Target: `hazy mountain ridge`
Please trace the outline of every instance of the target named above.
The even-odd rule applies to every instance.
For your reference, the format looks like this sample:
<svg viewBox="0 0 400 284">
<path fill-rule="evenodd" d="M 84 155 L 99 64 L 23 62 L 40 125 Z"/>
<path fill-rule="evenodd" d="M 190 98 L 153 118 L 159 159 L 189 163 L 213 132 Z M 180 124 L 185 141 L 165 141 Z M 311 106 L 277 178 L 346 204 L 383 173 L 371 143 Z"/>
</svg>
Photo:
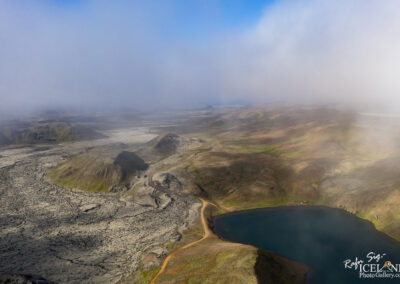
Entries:
<svg viewBox="0 0 400 284">
<path fill-rule="evenodd" d="M 34 144 L 55 143 L 94 139 L 105 138 L 106 136 L 89 127 L 80 125 L 73 125 L 68 123 L 58 122 L 41 122 L 37 123 L 33 123 L 28 125 L 20 126 L 16 125 L 4 126 L 0 128 L 0 146 L 15 145 L 27 145 Z"/>
</svg>

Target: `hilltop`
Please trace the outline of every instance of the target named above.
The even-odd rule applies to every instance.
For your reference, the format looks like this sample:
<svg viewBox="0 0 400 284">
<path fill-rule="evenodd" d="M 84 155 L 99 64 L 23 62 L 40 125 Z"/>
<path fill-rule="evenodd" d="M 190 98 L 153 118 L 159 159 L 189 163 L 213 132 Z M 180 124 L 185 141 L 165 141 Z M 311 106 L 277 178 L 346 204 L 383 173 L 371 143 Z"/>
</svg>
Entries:
<svg viewBox="0 0 400 284">
<path fill-rule="evenodd" d="M 143 159 L 133 152 L 120 149 L 125 148 L 124 145 L 114 145 L 106 147 L 97 147 L 72 156 L 67 159 L 53 168 L 49 176 L 52 181 L 56 183 L 64 186 L 86 190 L 103 192 L 108 191 L 126 191 L 131 188 L 137 175 L 139 175 L 148 168 L 148 164 Z"/>
<path fill-rule="evenodd" d="M 393 214 L 400 213 L 400 197 L 398 189 L 400 184 L 400 169 L 397 165 L 400 157 L 400 153 L 396 145 L 396 139 L 400 136 L 400 132 L 396 130 L 400 122 L 393 119 L 386 120 L 365 116 L 352 112 L 323 108 L 284 107 L 279 109 L 264 107 L 246 107 L 230 111 L 218 112 L 205 119 L 199 121 L 198 125 L 209 125 L 200 129 L 197 134 L 209 142 L 211 150 L 200 153 L 187 165 L 187 170 L 195 182 L 204 189 L 208 197 L 219 204 L 222 212 L 226 212 L 258 207 L 297 204 L 316 204 L 342 208 L 372 222 L 381 230 L 396 238 L 400 239 L 400 224 L 393 221 Z"/>
</svg>

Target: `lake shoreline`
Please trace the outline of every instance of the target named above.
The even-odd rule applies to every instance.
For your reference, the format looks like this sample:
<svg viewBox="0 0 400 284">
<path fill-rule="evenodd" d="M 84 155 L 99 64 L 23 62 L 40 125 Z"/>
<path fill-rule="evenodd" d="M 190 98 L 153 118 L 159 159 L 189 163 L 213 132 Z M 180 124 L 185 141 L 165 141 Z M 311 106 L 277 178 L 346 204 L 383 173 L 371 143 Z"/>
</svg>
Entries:
<svg viewBox="0 0 400 284">
<path fill-rule="evenodd" d="M 215 215 L 212 215 L 212 220 L 211 224 L 212 228 L 214 228 L 213 220 L 216 218 L 227 216 L 232 216 L 242 214 L 259 211 L 280 210 L 296 209 L 300 207 L 303 208 L 327 208 L 332 209 L 339 210 L 346 213 L 350 216 L 356 217 L 359 220 L 363 221 L 372 226 L 377 231 L 384 234 L 395 241 L 395 242 L 400 244 L 400 240 L 399 240 L 392 236 L 376 228 L 375 224 L 369 220 L 367 219 L 362 218 L 351 212 L 339 207 L 335 207 L 324 205 L 305 205 L 301 204 L 303 205 L 282 205 L 266 207 L 262 207 L 250 209 L 246 209 L 229 212 Z M 212 229 L 214 233 L 214 234 L 218 236 L 213 229 Z"/>
<path fill-rule="evenodd" d="M 269 207 L 236 211 L 217 215 L 212 217 L 212 225 L 214 234 L 223 240 L 252 246 L 269 252 L 277 256 L 308 266 L 307 283 L 318 283 L 318 281 L 324 281 L 324 277 L 344 277 L 346 284 L 359 279 L 347 280 L 353 274 L 343 268 L 343 260 L 354 257 L 365 257 L 364 251 L 385 252 L 391 260 L 397 256 L 400 248 L 400 242 L 383 232 L 376 229 L 373 223 L 341 208 L 318 205 L 284 205 L 286 206 Z M 329 263 L 335 266 L 336 271 L 324 273 L 325 268 L 318 262 Z M 307 261 L 307 248 L 312 255 Z M 354 228 L 363 229 L 358 233 L 354 233 Z M 289 241 L 296 243 L 293 250 L 289 248 L 293 244 Z M 322 252 L 328 248 L 328 257 Z M 315 252 L 313 248 L 314 242 L 317 242 Z M 301 253 L 294 252 L 300 247 Z M 361 234 L 361 240 L 355 234 Z M 267 213 L 271 213 L 269 218 Z M 317 248 L 320 246 L 321 252 Z M 305 244 L 303 239 L 307 240 Z M 263 216 L 265 212 L 267 216 Z"/>
</svg>

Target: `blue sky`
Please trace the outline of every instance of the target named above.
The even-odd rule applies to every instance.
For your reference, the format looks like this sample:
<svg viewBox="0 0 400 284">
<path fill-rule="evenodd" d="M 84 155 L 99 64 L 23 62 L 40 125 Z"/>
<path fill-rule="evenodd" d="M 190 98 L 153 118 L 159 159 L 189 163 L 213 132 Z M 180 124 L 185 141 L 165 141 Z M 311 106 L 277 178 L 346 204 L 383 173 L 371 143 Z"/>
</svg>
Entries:
<svg viewBox="0 0 400 284">
<path fill-rule="evenodd" d="M 149 6 L 153 9 L 158 10 L 163 10 L 165 23 L 159 27 L 161 32 L 172 37 L 194 38 L 203 37 L 210 35 L 227 32 L 232 32 L 248 28 L 256 24 L 262 16 L 264 10 L 276 0 L 198 0 L 191 1 L 178 0 L 158 0 L 154 1 L 147 1 Z M 53 4 L 64 11 L 69 13 L 80 12 L 97 1 L 89 0 L 41 0 L 47 3 Z M 113 2 L 125 2 L 118 0 L 113 0 Z M 138 2 L 146 2 L 144 1 L 135 1 Z"/>
<path fill-rule="evenodd" d="M 176 11 L 174 11 L 172 20 L 171 22 L 177 34 L 182 34 L 188 36 L 204 35 L 227 31 L 229 32 L 237 30 L 242 30 L 254 25 L 258 22 L 262 15 L 263 10 L 273 1 L 269 0 L 255 0 L 251 1 L 239 0 L 217 0 L 215 1 L 181 1 L 181 5 L 176 5 Z"/>
</svg>

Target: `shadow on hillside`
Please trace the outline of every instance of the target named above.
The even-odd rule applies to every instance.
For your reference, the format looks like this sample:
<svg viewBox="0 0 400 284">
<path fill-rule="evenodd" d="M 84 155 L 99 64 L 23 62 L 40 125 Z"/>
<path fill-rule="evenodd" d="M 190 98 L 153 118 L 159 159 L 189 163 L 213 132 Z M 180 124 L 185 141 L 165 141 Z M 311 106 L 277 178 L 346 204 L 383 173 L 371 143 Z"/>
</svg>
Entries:
<svg viewBox="0 0 400 284">
<path fill-rule="evenodd" d="M 259 284 L 275 283 L 278 284 L 301 284 L 306 283 L 306 274 L 308 269 L 303 265 L 295 262 L 275 255 L 262 249 L 258 249 L 257 254 L 258 254 L 255 266 L 254 265 L 255 273 Z"/>
</svg>

